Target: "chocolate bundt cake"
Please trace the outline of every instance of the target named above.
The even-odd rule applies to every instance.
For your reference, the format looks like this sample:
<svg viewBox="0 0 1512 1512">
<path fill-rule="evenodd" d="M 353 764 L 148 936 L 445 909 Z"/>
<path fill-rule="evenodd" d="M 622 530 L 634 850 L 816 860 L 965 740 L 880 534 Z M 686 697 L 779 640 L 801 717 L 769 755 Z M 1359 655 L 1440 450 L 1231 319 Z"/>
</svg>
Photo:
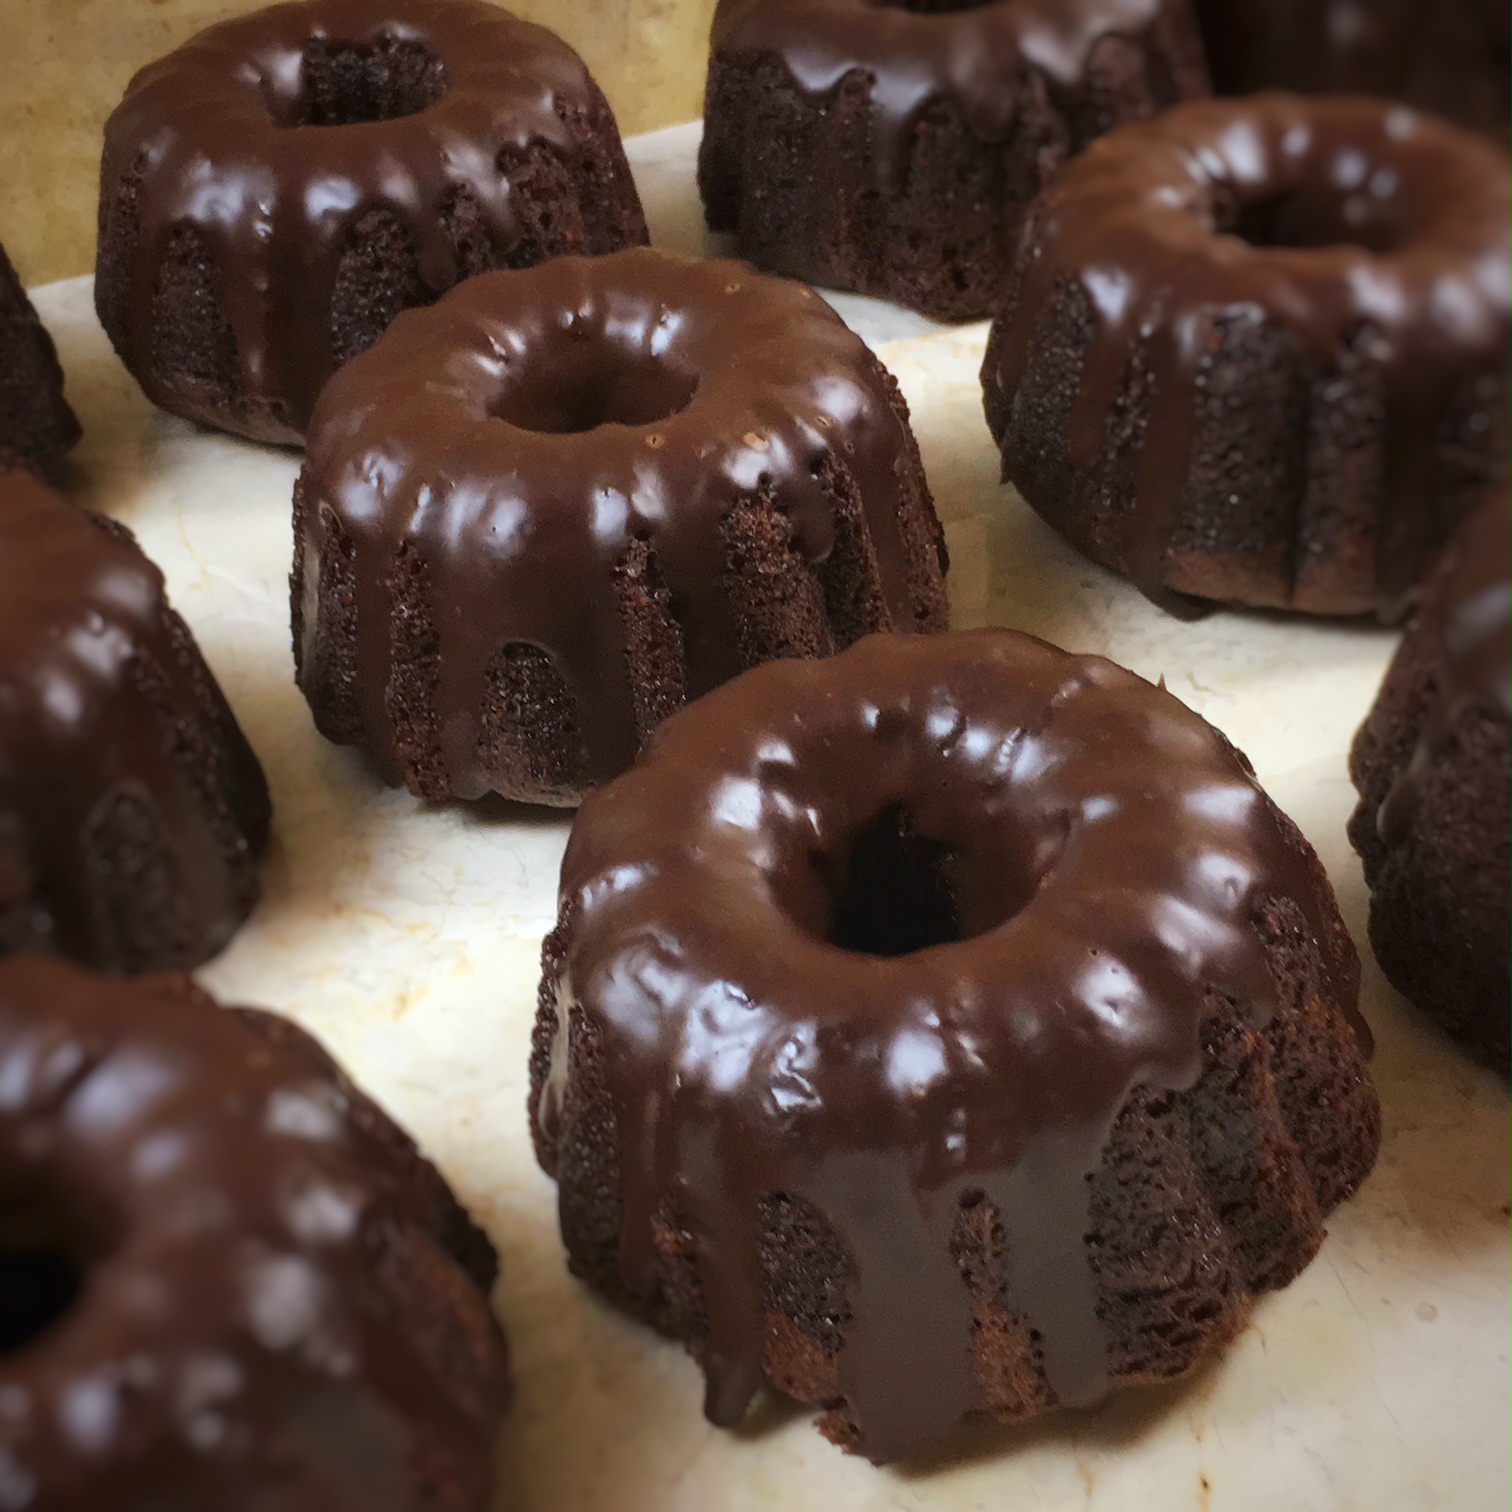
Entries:
<svg viewBox="0 0 1512 1512">
<path fill-rule="evenodd" d="M 765 269 L 824 285 L 889 298 L 943 320 L 977 319 L 996 310 L 1027 206 L 1058 165 L 1118 122 L 1149 115 L 1179 99 L 1207 92 L 1201 47 L 1188 0 L 720 0 L 714 22 L 699 179 L 710 228 L 735 234 L 741 254 Z"/>
<path fill-rule="evenodd" d="M 428 303 L 461 279 L 495 268 L 527 266 L 561 253 L 603 253 L 646 241 L 644 220 L 611 111 L 579 58 L 556 36 L 479 0 L 299 0 L 216 25 L 136 76 L 105 130 L 96 301 L 100 319 L 123 361 L 157 405 L 194 419 L 265 441 L 298 443 L 321 387 L 334 369 L 375 340 L 401 308 Z"/>
<path fill-rule="evenodd" d="M 1509 314 L 1512 297 L 1507 160 L 1480 138 L 1382 101 L 1270 94 L 1239 101 L 1195 102 L 1103 137 L 1055 181 L 1034 210 L 983 371 L 987 415 L 1010 479 L 1032 507 L 1081 550 L 1177 613 L 1220 602 L 1330 614 L 1395 613 L 1458 519 L 1507 471 Z"/>
<path fill-rule="evenodd" d="M 0 952 L 24 946 L 60 951 L 105 970 L 134 971 L 196 965 L 219 951 L 257 899 L 255 861 L 269 831 L 269 797 L 262 773 L 186 626 L 165 600 L 162 576 L 122 527 L 82 511 L 22 473 L 0 474 Z"/>
<path fill-rule="evenodd" d="M 573 1270 L 608 1297 L 688 1345 L 706 1370 L 710 1418 L 734 1425 L 763 1381 L 825 1411 L 824 1432 L 880 1461 L 902 1454 L 970 1412 L 1014 1420 L 1098 1400 L 1112 1388 L 1179 1376 L 1241 1329 L 1258 1294 L 1287 1284 L 1318 1250 L 1326 1214 L 1357 1188 L 1375 1160 L 1380 1124 L 1356 1002 L 1359 965 L 1318 859 L 1222 736 L 1171 696 L 1109 663 L 997 629 L 943 637 L 871 637 L 830 661 L 762 666 L 673 717 L 634 770 L 584 802 L 563 865 L 559 924 L 547 940 L 530 1078 L 537 1157 L 559 1184 L 561 1223 Z"/>
<path fill-rule="evenodd" d="M 1506 147 L 1509 121 L 1509 73 L 1512 67 L 1512 12 L 1505 0 L 1195 0 L 1215 87 L 1224 94 L 1242 94 L 1273 87 L 1312 93 L 1362 93 L 1396 98 L 1491 134 Z"/>
<path fill-rule="evenodd" d="M 1509 557 L 1512 553 L 1512 511 L 1505 491 L 1462 523 L 1428 585 L 1374 707 L 1354 743 L 1350 768 L 1361 799 L 1349 826 L 1371 890 L 1370 933 L 1375 953 L 1389 979 L 1453 1035 L 1506 1075 L 1509 1070 L 1509 880 L 1512 871 L 1509 746 L 1512 676 L 1509 672 Z"/>
<path fill-rule="evenodd" d="M 63 394 L 63 375 L 51 337 L 42 325 L 5 252 L 0 245 L 0 472 L 22 468 L 54 483 L 60 479 L 66 454 L 81 435 L 77 420 Z"/>
<path fill-rule="evenodd" d="M 263 1012 L 222 1010 L 180 978 L 125 983 L 25 952 L 0 961 L 0 1466 L 0 1499 L 6 1507 L 156 1512 L 179 1508 L 221 1512 L 485 1512 L 493 1437 L 509 1395 L 505 1347 L 486 1297 L 497 1270 L 493 1250 L 407 1136 L 346 1080 L 317 1044 L 293 1024 Z"/>
<path fill-rule="evenodd" d="M 472 279 L 428 311 L 410 313 L 330 383 L 315 414 L 296 498 L 292 607 L 298 680 L 326 737 L 366 749 L 385 779 L 433 800 L 486 794 L 560 805 L 620 773 L 669 711 L 762 660 L 826 655 L 875 629 L 938 630 L 947 622 L 942 538 L 900 391 L 883 366 L 811 289 L 757 275 L 746 265 L 637 250 Z"/>
</svg>

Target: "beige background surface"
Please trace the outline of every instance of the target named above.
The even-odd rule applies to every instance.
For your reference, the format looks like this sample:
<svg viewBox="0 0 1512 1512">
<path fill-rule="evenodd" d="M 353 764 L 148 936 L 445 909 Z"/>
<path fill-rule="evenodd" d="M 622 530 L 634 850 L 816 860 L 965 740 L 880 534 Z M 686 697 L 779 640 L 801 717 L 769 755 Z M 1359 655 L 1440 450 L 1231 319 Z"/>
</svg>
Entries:
<svg viewBox="0 0 1512 1512">
<path fill-rule="evenodd" d="M 27 285 L 93 270 L 99 144 L 103 123 L 133 72 L 211 22 L 256 9 L 264 0 L 0 0 L 0 140 L 5 149 L 0 175 L 0 238 Z M 611 101 L 626 135 L 693 118 L 700 109 L 712 0 L 510 0 L 508 10 L 550 26 L 580 51 Z"/>
</svg>

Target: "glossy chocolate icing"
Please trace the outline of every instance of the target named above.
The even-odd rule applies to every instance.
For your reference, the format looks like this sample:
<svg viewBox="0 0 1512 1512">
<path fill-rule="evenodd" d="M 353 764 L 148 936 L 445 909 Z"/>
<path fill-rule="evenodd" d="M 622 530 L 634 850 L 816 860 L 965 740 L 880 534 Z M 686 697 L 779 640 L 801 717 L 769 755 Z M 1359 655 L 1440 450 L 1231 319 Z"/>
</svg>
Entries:
<svg viewBox="0 0 1512 1512">
<path fill-rule="evenodd" d="M 1509 7 L 1503 0 L 1196 0 L 1216 88 L 1239 95 L 1270 87 L 1329 93 L 1363 93 L 1402 98 L 1465 123 L 1488 128 L 1506 144 L 1508 103 Z"/>
<path fill-rule="evenodd" d="M 1090 470 L 1108 445 L 1109 423 L 1136 359 L 1146 366 L 1152 393 L 1135 503 L 1119 521 L 1118 566 L 1151 598 L 1177 613 L 1198 613 L 1199 604 L 1165 587 L 1165 554 L 1179 519 L 1192 453 L 1198 389 L 1218 318 L 1253 311 L 1292 334 L 1309 375 L 1325 376 L 1364 330 L 1372 363 L 1383 373 L 1387 440 L 1375 566 L 1384 606 L 1398 602 L 1419 571 L 1417 519 L 1434 504 L 1439 425 L 1451 400 L 1477 375 L 1497 381 L 1506 374 L 1512 313 L 1512 247 L 1507 162 L 1483 141 L 1399 106 L 1349 97 L 1308 99 L 1271 93 L 1239 101 L 1193 102 L 1098 140 L 1047 191 L 1028 229 L 1011 299 L 984 370 L 984 382 L 1012 399 L 1031 357 L 1037 313 L 1063 284 L 1080 286 L 1099 325 L 1087 357 L 1070 439 L 1072 466 Z M 1279 206 L 1294 244 L 1255 246 L 1230 230 L 1244 211 Z"/>
<path fill-rule="evenodd" d="M 1442 648 L 1429 713 L 1411 757 L 1394 782 L 1377 815 L 1378 832 L 1389 847 L 1407 840 L 1423 786 L 1454 740 L 1463 713 L 1477 708 L 1506 724 L 1512 715 L 1512 648 L 1512 588 L 1509 584 L 1509 563 L 1512 559 L 1512 507 L 1503 492 L 1466 520 L 1453 537 L 1431 587 L 1431 612 L 1439 623 Z"/>
<path fill-rule="evenodd" d="M 56 959 L 19 953 L 0 961 L 0 1262 L 40 1243 L 66 1259 L 83 1281 L 73 1304 L 15 1350 L 0 1350 L 0 1505 L 60 1512 L 422 1512 L 482 1512 L 493 1430 L 508 1394 L 504 1346 L 481 1289 L 493 1281 L 493 1254 L 404 1135 L 344 1079 L 316 1044 L 293 1026 L 263 1013 L 223 1011 L 181 979 L 106 980 Z M 440 1253 L 445 1234 L 462 1237 L 470 1278 Z M 445 1309 L 455 1336 L 427 1343 L 424 1332 Z"/>
<path fill-rule="evenodd" d="M 199 964 L 223 947 L 256 898 L 250 855 L 266 837 L 269 804 L 262 774 L 164 595 L 163 577 L 124 530 L 86 513 L 23 474 L 0 474 L 0 850 L 26 877 L 27 916 L 20 940 L 112 969 Z M 122 796 L 151 813 L 155 837 L 172 870 L 174 960 L 143 963 L 102 902 L 100 868 L 110 860 L 95 848 L 91 837 L 115 798 Z M 226 795 L 203 793 L 176 748 L 209 740 L 212 722 L 230 775 L 245 798 L 249 829 L 233 834 L 216 824 L 211 805 Z"/>
<path fill-rule="evenodd" d="M 915 607 L 903 524 L 904 466 L 917 460 L 900 401 L 879 363 L 816 293 L 732 261 L 696 261 L 639 249 L 592 259 L 558 258 L 536 268 L 473 278 L 429 310 L 402 314 L 382 341 L 335 376 L 310 426 L 293 593 L 302 669 L 310 666 L 321 624 L 321 558 L 348 543 L 355 578 L 356 688 L 363 743 L 390 781 L 401 780 L 391 688 L 394 623 L 411 609 L 393 595 L 400 560 L 423 560 L 436 638 L 435 724 L 451 793 L 475 799 L 493 786 L 483 743 L 489 667 L 503 646 L 521 643 L 548 651 L 575 706 L 592 783 L 626 769 L 641 743 L 619 594 L 627 550 L 641 542 L 670 598 L 684 664 L 682 695 L 692 699 L 745 667 L 739 611 L 726 588 L 724 524 L 738 500 L 771 500 L 806 562 L 822 562 L 836 546 L 838 505 L 826 467 L 837 460 L 853 480 L 882 592 L 869 628 L 935 628 L 945 609 L 935 576 L 936 603 Z"/>
<path fill-rule="evenodd" d="M 504 170 L 503 155 L 542 142 L 570 162 L 580 151 L 559 111 L 569 106 L 589 107 L 597 93 L 580 59 L 556 35 L 478 0 L 298 0 L 212 27 L 137 75 L 106 127 L 101 204 L 108 207 L 126 182 L 139 173 L 140 245 L 134 255 L 128 329 L 112 335 L 153 399 L 161 399 L 146 357 L 151 352 L 155 284 L 175 227 L 188 223 L 204 238 L 235 340 L 245 396 L 281 406 L 287 418 L 249 416 L 245 429 L 258 439 L 297 443 L 323 382 L 335 367 L 329 312 L 338 269 L 354 228 L 365 212 L 380 208 L 398 216 L 417 250 L 419 277 L 434 298 L 463 276 L 443 213 L 460 190 L 471 196 L 501 262 L 522 237 L 518 192 Z M 350 124 L 303 124 L 300 118 L 306 49 L 320 43 L 358 48 L 421 47 L 439 66 L 439 95 L 414 113 Z"/>
<path fill-rule="evenodd" d="M 1070 89 L 1082 79 L 1089 53 L 1104 37 L 1139 34 L 1152 26 L 1167 7 L 1167 0 L 992 0 L 970 7 L 909 8 L 886 0 L 721 0 L 713 24 L 713 51 L 729 59 L 753 53 L 778 56 L 796 83 L 814 97 L 833 91 L 849 71 L 870 74 L 877 166 L 886 189 L 907 166 L 909 141 L 920 112 L 931 100 L 944 97 L 957 104 L 969 128 L 986 142 L 1002 142 L 1011 135 L 1017 115 L 1017 95 L 1026 66 L 1044 75 L 1052 84 Z"/>
<path fill-rule="evenodd" d="M 571 1109 L 568 1039 L 579 1016 L 591 1022 L 611 1092 L 620 1162 L 620 1270 L 631 1297 L 655 1291 L 654 1220 L 667 1204 L 691 1234 L 708 1313 L 707 1412 L 716 1423 L 735 1424 L 761 1381 L 765 1317 L 758 1200 L 774 1192 L 810 1202 L 831 1222 L 855 1264 L 840 1377 L 865 1453 L 889 1460 L 985 1403 L 971 1364 L 972 1304 L 950 1245 L 964 1197 L 985 1193 L 1006 1229 L 1010 1292 L 1041 1341 L 1044 1370 L 1060 1405 L 1093 1403 L 1110 1385 L 1087 1248 L 1089 1185 L 1115 1118 L 1134 1087 L 1187 1088 L 1199 1077 L 1201 1023 L 1214 1011 L 1264 1023 L 1278 991 L 1255 921 L 1267 900 L 1291 899 L 1319 953 L 1326 998 L 1353 1015 L 1358 965 L 1320 866 L 1258 787 L 1243 756 L 1175 698 L 1102 659 L 1069 655 L 1023 634 L 993 630 L 943 637 L 870 637 L 831 661 L 764 665 L 673 718 L 636 769 L 584 802 L 563 865 L 566 960 L 542 1000 L 557 1003 L 557 1032 L 535 1115 L 549 1147 Z M 918 835 L 945 845 L 958 927 L 955 940 L 886 958 L 834 946 L 836 889 L 858 835 L 898 804 Z"/>
</svg>

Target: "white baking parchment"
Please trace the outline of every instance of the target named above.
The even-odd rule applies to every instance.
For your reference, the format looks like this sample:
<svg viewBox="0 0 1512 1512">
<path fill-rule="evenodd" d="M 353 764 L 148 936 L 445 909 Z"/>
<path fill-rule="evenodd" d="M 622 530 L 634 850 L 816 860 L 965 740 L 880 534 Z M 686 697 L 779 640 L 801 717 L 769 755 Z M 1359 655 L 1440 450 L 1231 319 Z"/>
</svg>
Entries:
<svg viewBox="0 0 1512 1512">
<path fill-rule="evenodd" d="M 550 925 L 568 816 L 496 802 L 438 808 L 381 787 L 358 756 L 322 741 L 293 682 L 289 632 L 290 494 L 299 458 L 201 430 L 149 407 L 112 354 L 94 318 L 88 279 L 35 290 L 37 306 L 56 336 L 84 433 L 74 493 L 129 525 L 158 564 L 269 773 L 277 812 L 261 907 L 202 981 L 224 999 L 275 1007 L 307 1025 L 420 1140 L 492 1235 L 504 1262 L 495 1301 L 510 1335 L 518 1392 L 501 1450 L 499 1512 L 1312 1512 L 1505 1512 L 1509 1502 L 1508 1103 L 1505 1085 L 1473 1066 L 1385 986 L 1365 946 L 1366 894 L 1343 828 L 1352 803 L 1345 756 L 1395 643 L 1384 630 L 1233 612 L 1180 624 L 1065 547 L 1000 481 L 976 382 L 986 328 L 946 331 L 904 311 L 849 297 L 835 303 L 895 372 L 907 395 L 954 557 L 952 596 L 958 624 L 999 623 L 1029 630 L 1074 650 L 1101 652 L 1168 686 L 1247 750 L 1262 781 L 1321 851 L 1365 960 L 1364 1008 L 1379 1041 L 1374 1070 L 1385 1108 L 1385 1150 L 1362 1194 L 1334 1217 L 1322 1253 L 1298 1283 L 1260 1305 L 1253 1324 L 1223 1359 L 1177 1387 L 1126 1395 L 1101 1409 L 1019 1429 L 971 1426 L 916 1464 L 880 1470 L 830 1447 L 794 1408 L 769 1402 L 742 1433 L 719 1432 L 702 1421 L 700 1372 L 682 1351 L 612 1313 L 566 1274 L 551 1185 L 534 1166 L 524 1111 L 540 936 Z M 692 178 L 698 128 L 686 126 L 629 144 L 659 246 L 696 253 L 707 247 Z"/>
</svg>

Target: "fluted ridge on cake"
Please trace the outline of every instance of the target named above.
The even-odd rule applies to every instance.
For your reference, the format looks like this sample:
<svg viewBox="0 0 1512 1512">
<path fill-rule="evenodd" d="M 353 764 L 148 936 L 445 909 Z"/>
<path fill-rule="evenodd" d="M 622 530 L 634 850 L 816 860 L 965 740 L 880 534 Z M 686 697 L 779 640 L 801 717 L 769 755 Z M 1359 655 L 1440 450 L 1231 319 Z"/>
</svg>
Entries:
<svg viewBox="0 0 1512 1512">
<path fill-rule="evenodd" d="M 498 1271 L 494 1249 L 429 1160 L 300 1027 L 267 1011 L 219 1006 L 179 974 L 127 981 L 25 951 L 0 958 L 0 1151 L 7 1173 L 7 1219 L 20 1219 L 21 1247 L 6 1246 L 0 1393 L 29 1403 L 29 1412 L 0 1414 L 0 1449 L 11 1485 L 25 1485 L 37 1506 L 194 1507 L 240 1512 L 269 1507 L 393 1508 L 393 1512 L 480 1512 L 492 1501 L 497 1433 L 510 1393 L 507 1348 L 487 1298 Z M 101 1381 L 104 1403 L 82 1456 L 69 1403 Z"/>
<path fill-rule="evenodd" d="M 1257 1297 L 1289 1284 L 1315 1256 L 1328 1214 L 1355 1192 L 1376 1161 L 1381 1121 L 1352 1027 L 1319 993 L 1316 956 L 1294 916 L 1278 906 L 1266 921 L 1284 1006 L 1264 1029 L 1238 1023 L 1220 1002 L 1204 1026 L 1202 1079 L 1189 1092 L 1134 1093 L 1119 1117 L 1092 1186 L 1091 1264 L 1097 1280 L 1099 1316 L 1109 1329 L 1110 1375 L 1119 1387 L 1175 1379 L 1243 1329 Z M 658 1215 L 656 1283 L 647 1292 L 628 1292 L 621 1273 L 618 1133 L 593 1028 L 573 1004 L 568 1098 L 550 1138 L 536 1117 L 562 1010 L 555 995 L 571 943 L 570 909 L 544 944 L 541 997 L 532 1044 L 532 1132 L 541 1166 L 559 1184 L 562 1233 L 573 1273 L 701 1358 L 708 1334 L 707 1307 L 695 1263 L 693 1239 L 670 1208 Z M 845 1287 L 836 1280 L 854 1272 L 854 1262 L 823 1212 L 774 1191 L 763 1205 L 760 1242 L 766 1285 L 766 1376 L 783 1393 L 825 1409 L 821 1427 L 837 1444 L 859 1446 L 839 1382 L 838 1360 L 848 1335 Z M 1036 1416 L 1058 1405 L 1032 1332 L 1016 1305 L 1008 1280 L 1003 1232 L 990 1201 L 963 1203 L 951 1246 L 976 1317 L 972 1359 L 984 1410 L 1006 1421 Z"/>
<path fill-rule="evenodd" d="M 52 338 L 40 321 L 4 250 L 0 245 L 0 470 L 25 469 L 54 484 L 61 478 L 66 455 L 81 435 L 79 424 L 63 393 L 63 375 Z"/>
<path fill-rule="evenodd" d="M 1038 191 L 1061 164 L 1119 121 L 1144 117 L 1207 89 L 1201 48 L 1186 0 L 1151 0 L 1142 4 L 991 3 L 973 6 L 892 3 L 881 7 L 854 0 L 723 0 L 715 17 L 698 181 L 711 230 L 734 234 L 741 254 L 765 269 L 819 284 L 891 299 L 942 320 L 977 319 L 995 310 L 1011 265 L 1021 219 Z"/>
<path fill-rule="evenodd" d="M 709 1418 L 734 1427 L 763 1382 L 824 1409 L 826 1433 L 875 1459 L 896 1458 L 973 1412 L 1015 1421 L 1100 1400 L 1110 1389 L 1179 1377 L 1238 1333 L 1260 1295 L 1288 1284 L 1317 1252 L 1327 1215 L 1365 1179 L 1380 1148 L 1380 1109 L 1366 1069 L 1371 1037 L 1357 1014 L 1359 963 L 1319 859 L 1224 739 L 1168 694 L 1107 663 L 1000 630 L 937 637 L 872 636 L 830 661 L 767 663 L 673 716 L 635 769 L 586 800 L 564 857 L 558 924 L 546 940 L 531 1057 L 530 1119 L 539 1163 L 558 1183 L 561 1228 L 573 1273 L 688 1348 L 705 1366 Z"/>
<path fill-rule="evenodd" d="M 1456 524 L 1508 469 L 1508 174 L 1492 148 L 1466 133 L 1382 102 L 1270 95 L 1235 101 L 1197 102 L 1106 136 L 1049 188 L 1032 213 L 982 369 L 987 420 L 1003 454 L 1004 477 L 1072 544 L 1178 614 L 1221 602 L 1322 614 L 1401 613 L 1406 594 Z M 1424 313 L 1450 287 L 1473 317 L 1447 324 Z M 1339 187 L 1342 162 L 1366 163 L 1370 188 L 1358 195 Z"/>
<path fill-rule="evenodd" d="M 27 947 L 57 950 L 104 969 L 133 972 L 195 966 L 221 950 L 258 899 L 257 860 L 268 838 L 272 810 L 264 774 L 185 624 L 165 600 L 161 576 L 121 525 L 84 512 L 27 478 L 14 474 L 0 483 L 0 671 L 32 696 L 7 701 L 0 713 L 0 950 Z"/>
<path fill-rule="evenodd" d="M 1349 767 L 1360 799 L 1348 829 L 1371 891 L 1370 938 L 1377 959 L 1393 984 L 1480 1058 L 1507 1075 L 1509 1068 L 1509 878 L 1512 874 L 1512 739 L 1509 735 L 1509 508 L 1506 492 L 1494 494 L 1460 526 L 1425 589 L 1374 706 L 1355 738 Z"/>
<path fill-rule="evenodd" d="M 1216 90 L 1224 94 L 1244 94 L 1279 87 L 1309 93 L 1362 93 L 1396 98 L 1486 133 L 1502 147 L 1507 147 L 1509 118 L 1509 58 L 1512 54 L 1512 23 L 1503 0 L 1399 0 L 1395 3 L 1360 4 L 1357 0 L 1195 0 Z"/>
<path fill-rule="evenodd" d="M 809 289 L 756 276 L 746 265 L 635 252 L 477 279 L 395 329 L 333 382 L 315 419 L 308 462 L 296 488 L 291 600 L 297 676 L 323 734 L 367 749 L 385 779 L 434 800 L 493 792 L 522 800 L 566 805 L 626 767 L 671 710 L 744 669 L 775 657 L 826 657 L 877 630 L 928 631 L 946 627 L 945 548 L 901 391 L 883 366 Z M 418 391 L 411 376 L 418 362 L 447 377 Z M 501 395 L 497 352 L 508 352 L 510 387 Z M 667 414 L 637 408 L 665 389 Z"/>
<path fill-rule="evenodd" d="M 580 60 L 556 35 L 478 0 L 393 0 L 377 9 L 357 0 L 296 0 L 212 27 L 137 76 L 108 124 L 101 178 L 96 307 L 115 348 L 154 403 L 191 418 L 266 441 L 299 442 L 324 379 L 381 334 L 401 310 L 430 303 L 455 282 L 496 268 L 529 266 L 557 254 L 606 252 L 647 241 L 645 221 L 610 106 Z M 219 193 L 194 192 L 207 177 Z"/>
</svg>

